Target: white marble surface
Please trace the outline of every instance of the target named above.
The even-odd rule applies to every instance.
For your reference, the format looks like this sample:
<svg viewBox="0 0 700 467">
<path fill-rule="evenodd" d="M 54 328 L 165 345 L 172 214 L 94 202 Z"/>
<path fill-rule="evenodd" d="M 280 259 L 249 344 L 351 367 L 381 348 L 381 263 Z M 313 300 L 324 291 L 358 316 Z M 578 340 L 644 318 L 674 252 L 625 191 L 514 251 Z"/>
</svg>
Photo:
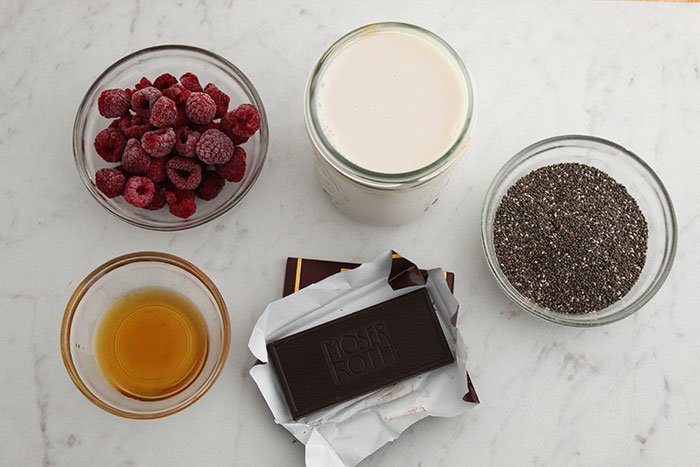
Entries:
<svg viewBox="0 0 700 467">
<path fill-rule="evenodd" d="M 259 1 L 143 2 L 139 1 L 61 2 L 9 0 L 0 3 L 0 347 L 0 465 L 108 465 L 112 466 L 207 465 L 275 466 L 303 464 L 303 447 L 275 423 L 246 371 L 252 360 L 245 347 L 252 325 L 267 303 L 281 295 L 284 259 L 289 255 L 364 261 L 391 247 L 423 265 L 453 269 L 473 378 L 483 403 L 462 418 L 423 421 L 366 461 L 365 466 L 502 465 L 696 465 L 700 456 L 700 247 L 700 201 L 697 188 L 700 165 L 700 5 L 596 1 L 558 2 L 404 2 L 285 2 Z M 562 133 L 588 133 L 615 140 L 642 155 L 665 182 L 675 203 L 680 228 L 678 253 L 673 271 L 660 293 L 635 316 L 604 328 L 581 330 L 554 326 L 516 310 L 491 279 L 480 250 L 479 215 L 486 187 L 501 164 L 522 147 L 542 138 Z M 271 142 L 268 161 L 258 183 L 241 206 L 216 222 L 187 232 L 169 234 L 138 230 L 107 214 L 87 193 L 76 174 L 71 155 L 71 130 L 77 104 L 95 76 L 116 59 L 139 48 L 160 43 L 188 43 L 208 48 L 234 61 L 256 83 L 270 117 Z M 477 121 L 472 144 L 439 203 L 419 221 L 395 228 L 377 228 L 356 223 L 333 209 L 316 185 L 303 125 L 302 92 L 309 69 L 325 47 L 342 33 L 368 22 L 392 19 L 414 22 L 435 31 L 455 46 L 472 70 L 478 93 Z M 121 253 L 145 249 L 162 250 L 183 256 L 201 266 L 222 288 L 233 318 L 233 350 L 220 379 L 208 395 L 188 410 L 163 420 L 143 422 L 120 419 L 97 410 L 73 387 L 62 365 L 58 345 L 59 327 L 65 301 L 79 280 L 101 262 Z"/>
</svg>

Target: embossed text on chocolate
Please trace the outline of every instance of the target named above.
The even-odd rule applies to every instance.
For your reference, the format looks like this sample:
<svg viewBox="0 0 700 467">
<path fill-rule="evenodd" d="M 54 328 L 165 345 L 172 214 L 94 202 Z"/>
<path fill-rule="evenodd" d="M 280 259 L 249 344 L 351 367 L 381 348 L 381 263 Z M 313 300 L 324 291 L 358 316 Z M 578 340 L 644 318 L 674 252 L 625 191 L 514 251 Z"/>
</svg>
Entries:
<svg viewBox="0 0 700 467">
<path fill-rule="evenodd" d="M 381 320 L 368 325 L 354 329 L 332 338 L 321 341 L 323 352 L 329 369 L 336 385 L 341 385 L 368 373 L 385 368 L 391 367 L 397 364 L 399 359 L 396 349 L 392 342 L 388 327 L 384 321 Z"/>
</svg>

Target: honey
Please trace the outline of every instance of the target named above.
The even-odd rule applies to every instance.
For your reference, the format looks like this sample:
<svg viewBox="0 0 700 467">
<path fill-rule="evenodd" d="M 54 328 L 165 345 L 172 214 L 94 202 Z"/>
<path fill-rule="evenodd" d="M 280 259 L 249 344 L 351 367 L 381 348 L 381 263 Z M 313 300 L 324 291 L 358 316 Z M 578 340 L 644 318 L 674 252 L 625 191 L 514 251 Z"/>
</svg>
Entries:
<svg viewBox="0 0 700 467">
<path fill-rule="evenodd" d="M 177 292 L 157 286 L 133 290 L 115 302 L 105 313 L 98 324 L 95 339 L 95 356 L 97 363 L 107 380 L 119 391 L 126 396 L 141 400 L 158 400 L 172 396 L 182 391 L 194 381 L 202 370 L 208 351 L 208 341 L 206 325 L 200 312 L 190 300 Z"/>
</svg>

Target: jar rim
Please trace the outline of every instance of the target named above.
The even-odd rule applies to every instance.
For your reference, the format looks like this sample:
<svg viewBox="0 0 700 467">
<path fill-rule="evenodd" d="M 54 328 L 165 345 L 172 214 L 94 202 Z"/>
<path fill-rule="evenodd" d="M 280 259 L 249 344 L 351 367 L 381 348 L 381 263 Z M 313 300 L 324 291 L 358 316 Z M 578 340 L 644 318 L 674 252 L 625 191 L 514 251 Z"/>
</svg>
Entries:
<svg viewBox="0 0 700 467">
<path fill-rule="evenodd" d="M 448 168 L 459 158 L 469 141 L 474 118 L 474 92 L 471 77 L 463 61 L 454 49 L 443 39 L 427 29 L 411 24 L 399 22 L 377 22 L 354 29 L 337 40 L 319 58 L 310 75 L 306 87 L 304 109 L 306 128 L 313 145 L 321 156 L 336 170 L 357 183 L 378 188 L 396 188 L 424 183 L 438 175 Z M 446 152 L 429 164 L 411 171 L 396 173 L 385 173 L 373 171 L 362 167 L 350 161 L 336 150 L 325 135 L 320 125 L 315 105 L 316 91 L 319 80 L 327 64 L 347 45 L 360 37 L 390 31 L 406 32 L 430 41 L 434 45 L 441 49 L 457 68 L 468 99 L 467 111 L 460 131 L 453 144 Z"/>
</svg>

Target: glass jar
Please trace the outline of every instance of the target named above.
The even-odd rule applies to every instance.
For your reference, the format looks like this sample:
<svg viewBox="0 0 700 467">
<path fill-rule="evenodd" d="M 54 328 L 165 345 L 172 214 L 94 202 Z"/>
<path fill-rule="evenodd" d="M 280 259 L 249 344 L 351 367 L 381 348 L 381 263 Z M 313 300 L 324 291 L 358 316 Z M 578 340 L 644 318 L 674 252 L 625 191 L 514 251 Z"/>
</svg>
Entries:
<svg viewBox="0 0 700 467">
<path fill-rule="evenodd" d="M 472 83 L 468 71 L 457 53 L 443 40 L 431 32 L 413 25 L 386 22 L 367 25 L 350 32 L 334 43 L 321 57 L 312 72 L 307 85 L 305 97 L 305 119 L 307 131 L 315 151 L 315 169 L 321 187 L 335 206 L 351 217 L 363 222 L 379 225 L 390 225 L 404 223 L 417 217 L 435 203 L 448 180 L 451 172 L 468 145 L 473 124 L 474 98 Z M 459 132 L 451 147 L 429 164 L 416 170 L 400 173 L 382 173 L 368 170 L 353 163 L 337 151 L 324 133 L 317 114 L 317 99 L 320 80 L 327 66 L 344 47 L 369 35 L 388 31 L 396 31 L 425 39 L 440 50 L 454 66 L 464 87 L 468 107 Z"/>
</svg>

